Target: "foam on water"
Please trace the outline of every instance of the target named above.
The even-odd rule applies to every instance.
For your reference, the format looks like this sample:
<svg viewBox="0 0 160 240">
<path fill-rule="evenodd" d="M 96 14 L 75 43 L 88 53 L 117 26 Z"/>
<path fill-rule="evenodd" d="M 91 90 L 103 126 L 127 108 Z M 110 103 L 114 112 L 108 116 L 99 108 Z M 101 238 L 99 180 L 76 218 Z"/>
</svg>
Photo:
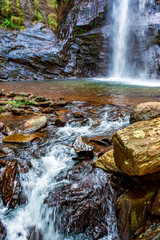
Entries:
<svg viewBox="0 0 160 240">
<path fill-rule="evenodd" d="M 103 78 L 95 78 L 92 80 L 97 81 L 109 83 L 116 84 L 127 85 L 136 86 L 149 87 L 153 88 L 151 87 L 160 87 L 160 81 L 155 79 L 148 79 L 138 78 L 140 79 L 134 78 L 136 79 L 127 77 L 125 78 L 119 78 L 115 77 L 105 78 L 101 77 Z"/>
</svg>

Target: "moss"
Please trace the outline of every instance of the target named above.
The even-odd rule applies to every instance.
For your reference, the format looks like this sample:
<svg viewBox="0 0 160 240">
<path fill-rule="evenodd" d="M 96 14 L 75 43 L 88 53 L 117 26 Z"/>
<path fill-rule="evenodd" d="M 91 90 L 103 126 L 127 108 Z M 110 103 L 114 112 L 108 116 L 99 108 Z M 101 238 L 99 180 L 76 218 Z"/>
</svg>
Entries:
<svg viewBox="0 0 160 240">
<path fill-rule="evenodd" d="M 58 24 L 56 20 L 55 20 L 57 16 L 55 16 L 57 15 L 52 13 L 48 15 L 48 22 L 49 26 L 53 27 L 56 31 L 58 28 Z"/>
<path fill-rule="evenodd" d="M 59 5 L 57 1 L 58 0 L 47 0 L 47 4 L 49 8 L 55 9 L 59 7 Z"/>
<path fill-rule="evenodd" d="M 36 0 L 34 0 L 35 12 L 34 18 L 36 22 L 42 22 L 43 21 L 43 17 L 41 13 L 41 10 L 38 5 L 38 1 Z"/>
<path fill-rule="evenodd" d="M 9 29 L 23 29 L 25 28 L 23 24 L 24 21 L 24 17 L 22 16 L 23 17 L 19 16 L 15 16 L 13 15 L 9 18 L 4 20 L 3 24 L 2 25 L 4 28 Z"/>
<path fill-rule="evenodd" d="M 76 36 L 87 32 L 87 30 L 81 27 L 77 26 L 76 26 L 74 30 L 74 35 Z"/>
<path fill-rule="evenodd" d="M 13 1 L 8 0 L 4 0 L 2 1 L 1 10 L 1 15 L 2 17 L 6 17 L 7 18 L 11 16 L 12 12 L 12 7 L 13 9 L 12 2 Z"/>
<path fill-rule="evenodd" d="M 21 9 L 21 7 L 19 1 L 20 0 L 16 0 L 16 4 L 14 11 L 15 11 L 15 15 L 13 15 L 13 8 L 12 1 L 8 0 L 2 0 L 0 7 L 1 18 L 3 21 L 2 26 L 7 29 L 23 29 L 24 27 L 23 23 L 24 23 L 25 16 Z"/>
<path fill-rule="evenodd" d="M 19 28 L 23 25 L 24 19 L 22 15 L 22 17 L 18 16 L 20 17 L 14 16 L 12 16 L 11 19 L 11 23 L 14 27 L 15 25 L 15 28 Z"/>
</svg>

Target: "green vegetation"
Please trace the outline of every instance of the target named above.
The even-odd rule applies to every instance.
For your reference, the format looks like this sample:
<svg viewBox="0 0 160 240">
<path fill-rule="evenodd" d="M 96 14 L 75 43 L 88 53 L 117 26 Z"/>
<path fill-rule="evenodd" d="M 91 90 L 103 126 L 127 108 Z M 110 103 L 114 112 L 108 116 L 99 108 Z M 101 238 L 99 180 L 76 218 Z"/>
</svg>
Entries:
<svg viewBox="0 0 160 240">
<path fill-rule="evenodd" d="M 1 17 L 3 17 L 10 18 L 12 14 L 12 10 L 13 6 L 12 5 L 12 1 L 8 0 L 2 0 L 1 7 Z"/>
<path fill-rule="evenodd" d="M 13 15 L 13 6 L 12 1 L 8 0 L 2 0 L 0 6 L 0 13 L 1 17 L 0 17 L 3 21 L 2 26 L 7 29 L 22 29 L 24 28 L 23 21 L 24 23 L 25 16 L 23 12 L 21 11 L 20 6 L 19 0 L 16 0 L 16 15 Z"/>
<path fill-rule="evenodd" d="M 59 6 L 58 1 L 56 0 L 47 0 L 47 4 L 49 8 L 54 9 L 58 8 Z"/>
<path fill-rule="evenodd" d="M 153 42 L 154 43 L 159 45 L 160 47 L 160 30 L 155 36 Z"/>
<path fill-rule="evenodd" d="M 56 20 L 55 20 L 57 16 L 55 16 L 57 15 L 52 13 L 48 15 L 48 22 L 49 26 L 53 27 L 56 31 L 58 27 L 58 24 Z"/>
<path fill-rule="evenodd" d="M 67 0 L 55 0 L 55 4 L 56 3 L 58 7 L 64 3 L 69 1 Z"/>
<path fill-rule="evenodd" d="M 0 106 L 0 113 L 4 112 L 5 108 L 3 105 L 1 108 Z"/>
<path fill-rule="evenodd" d="M 8 104 L 13 105 L 13 107 L 18 108 L 22 105 L 37 105 L 39 104 L 35 101 L 31 100 L 15 100 L 13 101 L 8 101 Z"/>
<path fill-rule="evenodd" d="M 35 16 L 34 17 L 36 22 L 42 22 L 43 21 L 43 17 L 41 13 L 41 11 L 38 5 L 38 1 L 36 0 L 34 0 L 35 12 Z"/>
<path fill-rule="evenodd" d="M 11 16 L 10 18 L 4 20 L 4 22 L 2 24 L 3 27 L 7 29 L 24 29 L 24 24 L 23 26 L 24 18 L 22 17 Z"/>
<path fill-rule="evenodd" d="M 86 33 L 87 31 L 87 30 L 81 27 L 77 26 L 76 26 L 74 30 L 75 30 L 74 33 L 75 37 L 76 36 L 80 34 Z"/>
</svg>

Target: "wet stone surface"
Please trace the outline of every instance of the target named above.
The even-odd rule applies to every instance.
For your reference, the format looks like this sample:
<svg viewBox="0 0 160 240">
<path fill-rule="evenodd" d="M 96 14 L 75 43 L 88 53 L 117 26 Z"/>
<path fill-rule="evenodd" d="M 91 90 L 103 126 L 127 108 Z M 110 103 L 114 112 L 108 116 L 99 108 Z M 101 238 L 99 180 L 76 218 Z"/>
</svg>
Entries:
<svg viewBox="0 0 160 240">
<path fill-rule="evenodd" d="M 85 231 L 88 227 L 93 234 L 93 239 L 97 239 L 101 236 L 105 235 L 107 231 L 107 224 L 105 214 L 108 210 L 107 201 L 109 193 L 111 195 L 110 188 L 108 185 L 108 176 L 102 171 L 97 169 L 93 169 L 89 162 L 84 162 L 77 165 L 72 168 L 73 169 L 68 170 L 66 174 L 63 173 L 58 176 L 56 180 L 60 181 L 63 174 L 63 178 L 69 180 L 69 183 L 59 187 L 54 190 L 54 192 L 50 192 L 44 203 L 48 205 L 48 207 L 53 209 L 53 215 L 57 216 L 53 220 L 56 226 L 60 232 L 65 233 L 78 232 Z M 99 223 L 99 219 L 101 219 L 101 224 L 97 225 Z"/>
</svg>

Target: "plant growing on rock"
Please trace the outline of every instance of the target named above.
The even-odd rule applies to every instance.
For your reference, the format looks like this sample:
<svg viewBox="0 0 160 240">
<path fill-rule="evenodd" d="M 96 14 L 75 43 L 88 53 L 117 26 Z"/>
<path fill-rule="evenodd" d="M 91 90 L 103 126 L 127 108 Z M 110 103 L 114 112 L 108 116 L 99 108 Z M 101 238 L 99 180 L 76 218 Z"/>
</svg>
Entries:
<svg viewBox="0 0 160 240">
<path fill-rule="evenodd" d="M 43 21 L 43 17 L 41 13 L 41 10 L 38 5 L 38 1 L 36 0 L 34 0 L 35 12 L 35 16 L 34 17 L 36 22 L 40 22 Z"/>
<path fill-rule="evenodd" d="M 53 27 L 56 31 L 58 28 L 58 24 L 56 20 L 55 21 L 56 15 L 52 13 L 48 15 L 48 22 L 49 26 Z"/>
</svg>

